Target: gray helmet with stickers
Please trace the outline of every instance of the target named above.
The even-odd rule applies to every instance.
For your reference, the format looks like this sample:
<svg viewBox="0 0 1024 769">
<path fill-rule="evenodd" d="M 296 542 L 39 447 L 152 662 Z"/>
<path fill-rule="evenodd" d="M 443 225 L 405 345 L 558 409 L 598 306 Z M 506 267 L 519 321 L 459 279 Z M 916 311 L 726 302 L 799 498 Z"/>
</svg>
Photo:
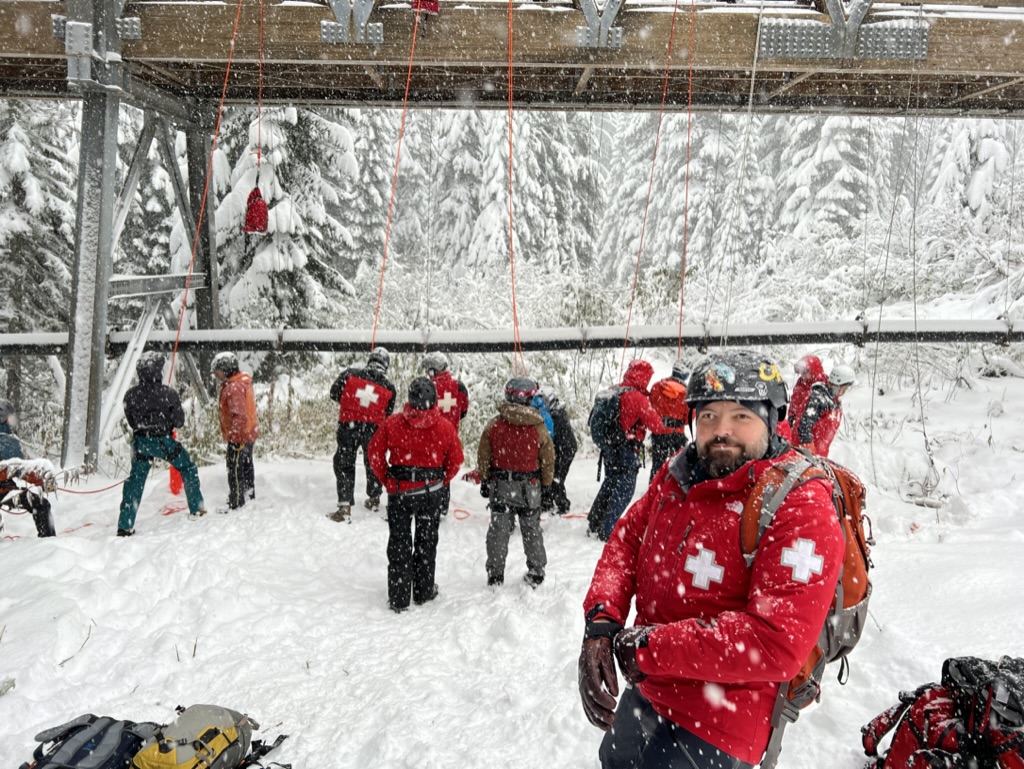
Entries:
<svg viewBox="0 0 1024 769">
<path fill-rule="evenodd" d="M 762 402 L 768 406 L 768 412 L 781 422 L 785 417 L 788 400 L 788 392 L 777 365 L 765 355 L 752 350 L 727 350 L 708 356 L 696 365 L 688 380 L 686 402 L 693 410 L 704 404 L 717 401 Z"/>
</svg>

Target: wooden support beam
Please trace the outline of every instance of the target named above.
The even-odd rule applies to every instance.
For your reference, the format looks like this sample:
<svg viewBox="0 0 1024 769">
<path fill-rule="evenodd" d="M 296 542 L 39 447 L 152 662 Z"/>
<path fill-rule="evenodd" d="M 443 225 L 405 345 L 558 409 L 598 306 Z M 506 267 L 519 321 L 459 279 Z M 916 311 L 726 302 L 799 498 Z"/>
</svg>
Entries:
<svg viewBox="0 0 1024 769">
<path fill-rule="evenodd" d="M 808 71 L 786 79 L 784 83 L 767 94 L 767 99 L 771 100 L 776 98 L 807 79 L 818 73 L 812 71 Z"/>
<path fill-rule="evenodd" d="M 367 75 L 378 88 L 382 92 L 387 92 L 387 87 L 383 78 L 377 69 L 377 68 L 371 65 L 364 65 L 364 70 Z"/>
<path fill-rule="evenodd" d="M 573 93 L 577 96 L 583 92 L 591 78 L 594 72 L 594 67 L 590 66 L 584 67 L 583 71 L 578 81 Z"/>
<path fill-rule="evenodd" d="M 952 104 L 960 103 L 966 101 L 972 101 L 995 92 L 1006 88 L 1024 84 L 1024 77 L 1009 80 L 959 97 L 952 100 Z"/>
</svg>

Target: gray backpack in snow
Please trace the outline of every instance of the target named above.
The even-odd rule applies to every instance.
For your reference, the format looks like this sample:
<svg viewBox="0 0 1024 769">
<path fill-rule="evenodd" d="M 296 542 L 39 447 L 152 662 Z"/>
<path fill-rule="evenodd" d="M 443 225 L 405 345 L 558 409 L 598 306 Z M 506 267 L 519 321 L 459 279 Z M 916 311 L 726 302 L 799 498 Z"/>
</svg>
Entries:
<svg viewBox="0 0 1024 769">
<path fill-rule="evenodd" d="M 194 705 L 180 711 L 174 722 L 159 729 L 155 735 L 134 758 L 131 765 L 135 769 L 234 769 L 242 764 L 249 751 L 252 731 L 260 727 L 247 716 L 225 707 L 210 705 Z"/>
<path fill-rule="evenodd" d="M 41 744 L 34 751 L 34 761 L 23 763 L 19 769 L 128 769 L 133 758 L 143 745 L 157 731 L 157 723 L 137 723 L 89 714 L 85 714 L 69 722 L 40 732 L 34 739 Z M 49 750 L 44 752 L 47 743 L 53 743 Z"/>
</svg>

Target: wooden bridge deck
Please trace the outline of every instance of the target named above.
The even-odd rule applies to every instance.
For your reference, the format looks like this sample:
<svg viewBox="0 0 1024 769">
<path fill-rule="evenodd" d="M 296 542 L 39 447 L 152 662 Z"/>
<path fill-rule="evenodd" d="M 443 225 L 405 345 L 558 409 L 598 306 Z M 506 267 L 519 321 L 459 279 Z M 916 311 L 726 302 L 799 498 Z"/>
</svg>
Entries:
<svg viewBox="0 0 1024 769">
<path fill-rule="evenodd" d="M 785 0 L 731 4 L 702 2 L 693 6 L 693 104 L 699 110 L 746 110 L 754 70 L 753 109 L 762 112 L 839 112 L 850 114 L 1024 115 L 1024 2 L 874 3 L 864 24 L 907 19 L 928 24 L 927 57 L 919 61 L 755 57 L 761 20 L 786 19 L 831 25 L 829 14 Z M 618 49 L 578 47 L 576 29 L 587 25 L 578 1 L 550 0 L 546 2 L 516 2 L 513 11 L 513 89 L 516 106 L 537 109 L 652 109 L 660 105 L 674 5 L 666 0 L 627 0 L 613 23 L 623 31 Z M 289 104 L 394 105 L 402 103 L 415 15 L 405 3 L 376 3 L 368 21 L 383 25 L 381 44 L 321 42 L 321 22 L 336 20 L 327 3 L 291 1 L 264 5 L 264 100 Z M 442 2 L 440 15 L 420 23 L 409 97 L 416 105 L 502 107 L 507 103 L 508 55 L 508 4 L 502 1 Z M 128 2 L 122 15 L 141 20 L 141 39 L 122 41 L 119 61 L 134 82 L 155 85 L 177 97 L 220 98 L 237 4 L 230 2 Z M 66 44 L 53 34 L 51 16 L 68 15 L 62 0 L 0 0 L 0 96 L 75 96 L 76 87 L 69 87 Z M 257 0 L 244 0 L 228 92 L 229 102 L 250 103 L 256 98 L 259 18 Z M 680 2 L 667 97 L 669 109 L 686 109 L 689 88 L 691 4 Z"/>
</svg>

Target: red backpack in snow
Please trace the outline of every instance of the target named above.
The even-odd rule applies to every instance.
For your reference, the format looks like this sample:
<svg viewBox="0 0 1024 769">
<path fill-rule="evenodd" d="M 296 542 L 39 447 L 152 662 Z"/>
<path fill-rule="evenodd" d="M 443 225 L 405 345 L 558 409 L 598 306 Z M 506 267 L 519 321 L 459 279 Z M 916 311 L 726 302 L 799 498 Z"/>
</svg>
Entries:
<svg viewBox="0 0 1024 769">
<path fill-rule="evenodd" d="M 913 692 L 900 692 L 898 704 L 882 713 L 861 729 L 865 754 L 873 758 L 864 769 L 1024 769 L 1024 659 L 1004 656 L 997 663 L 973 657 L 951 658 L 944 661 L 941 682 L 923 685 Z M 878 744 L 890 732 L 894 732 L 889 749 L 879 757 Z"/>
</svg>

